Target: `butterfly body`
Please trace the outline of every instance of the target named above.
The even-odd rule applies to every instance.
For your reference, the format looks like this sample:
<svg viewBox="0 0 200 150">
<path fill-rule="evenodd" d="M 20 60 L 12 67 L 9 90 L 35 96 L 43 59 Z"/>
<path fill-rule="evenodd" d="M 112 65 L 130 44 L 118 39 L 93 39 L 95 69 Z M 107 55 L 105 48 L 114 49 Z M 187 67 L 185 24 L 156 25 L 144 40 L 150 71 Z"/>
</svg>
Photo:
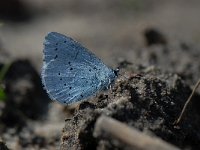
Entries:
<svg viewBox="0 0 200 150">
<path fill-rule="evenodd" d="M 98 58 L 92 53 L 84 47 L 79 43 L 75 41 L 71 38 L 55 32 L 50 32 L 45 38 L 43 54 L 44 52 L 44 59 L 41 76 L 44 87 L 49 95 L 51 99 L 56 100 L 63 104 L 71 104 L 80 101 L 89 97 L 97 92 L 101 90 L 107 89 L 110 84 L 114 81 L 117 76 L 116 71 L 108 67 Z"/>
</svg>

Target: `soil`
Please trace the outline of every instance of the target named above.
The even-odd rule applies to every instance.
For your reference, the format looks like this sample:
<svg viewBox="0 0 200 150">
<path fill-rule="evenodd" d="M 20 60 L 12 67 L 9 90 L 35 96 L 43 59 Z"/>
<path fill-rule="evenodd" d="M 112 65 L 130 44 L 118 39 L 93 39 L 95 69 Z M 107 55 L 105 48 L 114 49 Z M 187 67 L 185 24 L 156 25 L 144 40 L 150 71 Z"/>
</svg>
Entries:
<svg viewBox="0 0 200 150">
<path fill-rule="evenodd" d="M 186 1 L 174 1 L 170 0 L 162 3 L 154 0 L 146 1 L 142 0 L 114 1 L 100 1 L 86 0 L 83 4 L 81 0 L 58 1 L 48 0 L 40 1 L 10 0 L 6 2 L 0 2 L 0 73 L 4 65 L 10 65 L 0 85 L 5 90 L 6 100 L 0 100 L 0 149 L 64 149 L 123 149 L 123 144 L 112 139 L 97 138 L 93 135 L 95 123 L 99 116 L 104 115 L 114 118 L 151 136 L 156 136 L 182 149 L 189 149 L 196 150 L 200 149 L 200 109 L 200 90 L 196 91 L 179 125 L 172 124 L 177 118 L 191 92 L 194 85 L 200 77 L 200 35 L 199 26 L 200 2 L 196 0 Z M 70 106 L 63 106 L 50 100 L 42 86 L 40 75 L 42 63 L 42 45 L 45 35 L 53 30 L 72 37 L 84 45 L 104 61 L 107 65 L 120 68 L 120 73 L 111 89 L 101 92 L 87 100 Z"/>
<path fill-rule="evenodd" d="M 199 102 L 200 95 L 196 94 L 194 97 L 189 109 L 188 109 L 183 121 L 177 126 L 173 124 L 182 109 L 184 104 L 191 92 L 190 88 L 177 74 L 165 73 L 160 70 L 153 67 L 136 66 L 132 65 L 126 65 L 124 69 L 123 76 L 118 78 L 112 92 L 108 94 L 104 93 L 91 101 L 81 103 L 74 113 L 73 117 L 69 118 L 65 121 L 65 126 L 62 139 L 61 149 L 65 150 L 70 149 L 123 149 L 121 145 L 115 145 L 115 141 L 106 141 L 103 139 L 98 139 L 93 136 L 95 122 L 99 116 L 104 115 L 109 116 L 145 132 L 149 131 L 152 135 L 156 135 L 169 142 L 181 148 L 185 148 L 188 147 L 192 149 L 199 149 L 200 147 L 199 143 L 200 139 L 199 135 L 200 131 L 199 127 L 200 121 L 200 113 L 198 109 L 200 103 Z"/>
</svg>

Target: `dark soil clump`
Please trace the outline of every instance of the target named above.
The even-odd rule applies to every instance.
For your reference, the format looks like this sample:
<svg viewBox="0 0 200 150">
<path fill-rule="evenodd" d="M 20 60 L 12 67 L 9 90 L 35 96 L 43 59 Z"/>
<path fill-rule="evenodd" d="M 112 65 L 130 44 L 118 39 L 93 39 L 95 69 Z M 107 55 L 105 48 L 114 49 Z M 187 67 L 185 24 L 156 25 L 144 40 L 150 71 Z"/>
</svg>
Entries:
<svg viewBox="0 0 200 150">
<path fill-rule="evenodd" d="M 45 118 L 46 118 L 49 111 L 49 102 L 51 101 L 42 87 L 40 76 L 32 65 L 29 60 L 15 60 L 10 66 L 6 73 L 4 78 L 3 83 L 5 87 L 6 99 L 1 103 L 0 124 L 1 125 L 0 132 L 1 136 L 2 134 L 2 139 L 6 141 L 8 139 L 14 139 L 18 145 L 18 149 L 22 149 L 26 148 L 29 149 L 30 147 L 38 149 L 53 145 L 60 139 L 56 137 L 50 137 L 46 138 L 46 136 L 35 131 L 36 122 L 44 122 Z M 0 144 L 0 149 L 3 148 Z"/>
<path fill-rule="evenodd" d="M 165 37 L 161 32 L 156 29 L 152 28 L 149 28 L 145 30 L 144 34 L 146 41 L 147 45 L 151 45 L 158 44 L 166 45 L 167 43 L 167 41 Z"/>
<path fill-rule="evenodd" d="M 195 95 L 189 108 L 188 108 L 183 120 L 179 125 L 175 126 L 173 124 L 180 113 L 184 104 L 191 92 L 191 90 L 187 84 L 176 74 L 165 73 L 153 67 L 148 67 L 129 65 L 124 65 L 122 76 L 118 78 L 114 87 L 112 93 L 102 94 L 100 96 L 89 102 L 84 102 L 80 104 L 79 109 L 77 109 L 74 115 L 71 119 L 67 119 L 63 132 L 61 149 L 103 149 L 113 149 L 114 147 L 119 150 L 120 146 L 114 146 L 112 141 L 106 141 L 103 139 L 94 138 L 93 134 L 95 122 L 100 115 L 104 115 L 109 116 L 145 132 L 149 132 L 156 135 L 169 142 L 179 147 L 184 148 L 188 147 L 192 149 L 200 149 L 199 141 L 200 143 L 200 131 L 199 127 L 200 121 L 200 114 L 195 103 L 200 97 L 200 95 Z"/>
<path fill-rule="evenodd" d="M 18 130 L 21 130 L 25 125 L 28 120 L 29 119 L 33 120 L 40 119 L 48 112 L 48 104 L 50 101 L 47 95 L 43 89 L 42 88 L 40 77 L 33 66 L 31 64 L 28 60 L 17 60 L 12 63 L 7 72 L 4 79 L 6 98 L 4 105 L 2 109 L 2 113 L 0 117 L 0 123 L 1 123 L 6 126 L 1 128 L 1 132 L 5 129 L 10 127 L 14 127 Z"/>
</svg>

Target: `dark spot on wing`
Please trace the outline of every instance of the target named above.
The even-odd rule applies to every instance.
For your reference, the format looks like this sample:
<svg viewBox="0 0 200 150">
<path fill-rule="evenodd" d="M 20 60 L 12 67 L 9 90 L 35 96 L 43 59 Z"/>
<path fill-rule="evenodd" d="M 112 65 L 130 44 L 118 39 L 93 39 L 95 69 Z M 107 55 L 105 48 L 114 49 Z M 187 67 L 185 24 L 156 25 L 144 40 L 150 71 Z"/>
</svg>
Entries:
<svg viewBox="0 0 200 150">
<path fill-rule="evenodd" d="M 60 75 L 60 72 L 57 74 Z"/>
<path fill-rule="evenodd" d="M 89 69 L 89 72 L 91 72 L 91 69 Z"/>
<path fill-rule="evenodd" d="M 68 42 L 66 41 L 65 39 L 64 43 Z"/>
<path fill-rule="evenodd" d="M 55 48 L 55 51 L 59 50 L 57 49 L 59 48 Z"/>
<path fill-rule="evenodd" d="M 71 65 L 71 62 L 68 62 L 69 65 Z"/>
<path fill-rule="evenodd" d="M 59 56 L 57 55 L 53 58 L 55 59 Z"/>
<path fill-rule="evenodd" d="M 83 95 L 79 95 L 82 97 L 83 99 Z"/>
<path fill-rule="evenodd" d="M 62 80 L 62 78 L 59 79 Z"/>
<path fill-rule="evenodd" d="M 58 45 L 58 43 L 55 43 L 55 45 Z"/>
<path fill-rule="evenodd" d="M 72 89 L 72 87 L 69 87 L 69 89 Z"/>
<path fill-rule="evenodd" d="M 73 70 L 73 68 L 70 68 L 70 70 Z"/>
<path fill-rule="evenodd" d="M 63 85 L 66 86 L 66 83 Z"/>
</svg>

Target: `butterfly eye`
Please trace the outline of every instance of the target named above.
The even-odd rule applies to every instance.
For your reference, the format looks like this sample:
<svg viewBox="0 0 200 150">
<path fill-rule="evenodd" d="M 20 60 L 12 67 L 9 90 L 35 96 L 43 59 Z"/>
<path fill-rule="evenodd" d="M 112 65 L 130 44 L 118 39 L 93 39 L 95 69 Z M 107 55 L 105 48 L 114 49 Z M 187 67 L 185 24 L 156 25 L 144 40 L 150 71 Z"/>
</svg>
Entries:
<svg viewBox="0 0 200 150">
<path fill-rule="evenodd" d="M 114 72 L 115 76 L 118 76 L 119 72 L 119 68 L 115 69 Z"/>
</svg>

